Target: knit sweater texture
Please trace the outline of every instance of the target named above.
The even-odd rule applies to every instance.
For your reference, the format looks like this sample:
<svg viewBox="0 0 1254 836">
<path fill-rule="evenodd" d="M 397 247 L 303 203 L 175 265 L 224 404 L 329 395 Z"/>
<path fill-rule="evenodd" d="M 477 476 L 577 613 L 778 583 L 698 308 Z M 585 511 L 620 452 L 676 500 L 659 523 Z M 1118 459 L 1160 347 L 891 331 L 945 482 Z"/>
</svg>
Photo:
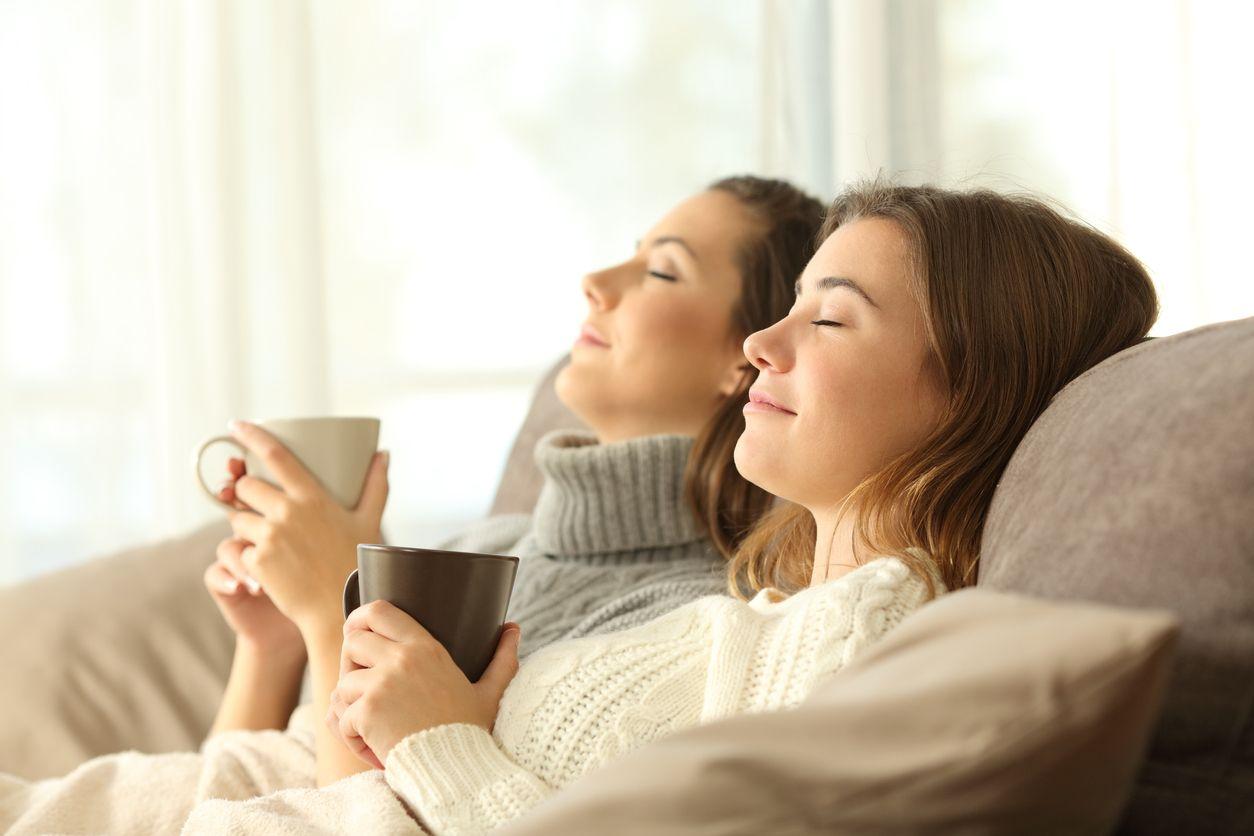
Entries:
<svg viewBox="0 0 1254 836">
<path fill-rule="evenodd" d="M 505 692 L 493 731 L 467 724 L 442 725 L 407 736 L 386 755 L 385 770 L 361 774 L 319 791 L 292 790 L 249 801 L 209 801 L 195 808 L 184 833 L 330 832 L 337 829 L 349 809 L 370 809 L 369 818 L 354 824 L 365 832 L 460 834 L 482 833 L 517 819 L 563 787 L 606 762 L 680 729 L 740 714 L 791 708 L 926 601 L 927 584 L 897 559 L 886 556 L 836 579 L 785 598 L 765 589 L 748 603 L 724 596 L 713 596 L 691 603 L 649 623 L 622 632 L 560 642 L 532 654 Z"/>
<path fill-rule="evenodd" d="M 489 518 L 441 546 L 448 549 L 518 555 L 520 561 L 508 617 L 521 624 L 523 658 L 558 639 L 593 635 L 633 627 L 725 587 L 724 563 L 697 527 L 682 498 L 683 473 L 693 440 L 682 436 L 654 436 L 599 446 L 588 434 L 556 432 L 542 438 L 536 448 L 536 462 L 546 479 L 534 514 Z M 94 758 L 63 778 L 37 782 L 0 774 L 0 833 L 176 831 L 196 803 L 209 798 L 245 799 L 286 789 L 316 787 L 314 722 L 306 677 L 306 690 L 285 731 L 231 731 L 207 739 L 199 752 L 152 755 L 128 752 Z"/>
</svg>

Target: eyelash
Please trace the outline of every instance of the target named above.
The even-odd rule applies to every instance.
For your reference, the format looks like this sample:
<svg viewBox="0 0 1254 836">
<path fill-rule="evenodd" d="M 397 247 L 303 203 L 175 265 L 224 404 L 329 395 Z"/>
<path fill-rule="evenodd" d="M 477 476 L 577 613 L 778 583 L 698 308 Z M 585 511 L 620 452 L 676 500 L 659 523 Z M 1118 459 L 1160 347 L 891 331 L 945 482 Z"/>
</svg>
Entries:
<svg viewBox="0 0 1254 836">
<path fill-rule="evenodd" d="M 841 323 L 829 320 L 816 320 L 811 322 L 812 325 L 821 325 L 839 327 L 843 327 L 843 324 Z"/>
<path fill-rule="evenodd" d="M 677 277 L 673 275 L 662 273 L 658 271 L 651 270 L 647 271 L 649 276 L 664 280 L 673 282 L 677 281 Z"/>
</svg>

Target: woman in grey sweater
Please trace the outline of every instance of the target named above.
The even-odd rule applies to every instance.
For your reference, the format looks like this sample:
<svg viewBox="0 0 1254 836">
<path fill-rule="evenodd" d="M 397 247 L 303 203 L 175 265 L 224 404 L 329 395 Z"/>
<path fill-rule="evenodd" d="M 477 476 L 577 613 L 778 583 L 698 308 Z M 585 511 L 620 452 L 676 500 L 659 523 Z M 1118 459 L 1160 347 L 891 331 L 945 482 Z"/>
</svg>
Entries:
<svg viewBox="0 0 1254 836">
<path fill-rule="evenodd" d="M 590 309 L 556 385 L 558 396 L 592 431 L 553 433 L 538 443 L 535 458 L 545 480 L 534 514 L 489 519 L 444 545 L 455 550 L 511 553 L 522 557 L 508 617 L 523 626 L 526 655 L 555 640 L 630 627 L 726 587 L 724 559 L 770 503 L 770 496 L 735 473 L 732 453 L 753 376 L 740 348 L 745 336 L 782 318 L 792 304 L 794 281 L 813 251 L 823 206 L 788 183 L 752 177 L 723 179 L 677 205 L 652 227 L 625 261 L 587 275 L 581 285 Z M 309 502 L 245 475 L 224 489 L 223 498 L 240 502 L 231 519 L 234 536 L 220 543 L 217 562 L 206 574 L 206 585 L 237 634 L 236 662 L 213 730 L 281 728 L 288 718 L 306 661 L 309 674 L 304 689 L 320 719 L 339 673 L 341 581 L 356 564 L 356 542 L 380 542 L 379 523 L 387 496 L 386 455 L 373 463 L 360 504 L 350 511 L 318 498 Z M 243 424 L 235 435 L 269 464 L 278 479 L 300 467 L 258 427 Z M 318 723 L 317 746 L 338 756 L 318 760 L 343 767 L 318 778 L 324 783 L 363 766 Z M 256 561 L 292 568 L 265 590 L 247 584 Z"/>
</svg>

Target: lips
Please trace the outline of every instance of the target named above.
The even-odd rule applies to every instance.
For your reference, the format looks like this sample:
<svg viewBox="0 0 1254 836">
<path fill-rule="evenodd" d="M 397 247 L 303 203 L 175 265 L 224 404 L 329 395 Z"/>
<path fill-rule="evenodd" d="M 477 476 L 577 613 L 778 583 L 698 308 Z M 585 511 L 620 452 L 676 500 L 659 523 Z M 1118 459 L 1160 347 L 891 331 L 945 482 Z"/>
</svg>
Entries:
<svg viewBox="0 0 1254 836">
<path fill-rule="evenodd" d="M 600 331 L 588 323 L 584 323 L 581 329 L 579 337 L 576 341 L 576 345 L 586 345 L 604 348 L 608 348 L 610 344 Z"/>
<path fill-rule="evenodd" d="M 780 414 L 796 415 L 797 413 L 761 390 L 751 389 L 749 393 L 749 402 L 743 409 L 747 412 L 772 412 Z"/>
</svg>

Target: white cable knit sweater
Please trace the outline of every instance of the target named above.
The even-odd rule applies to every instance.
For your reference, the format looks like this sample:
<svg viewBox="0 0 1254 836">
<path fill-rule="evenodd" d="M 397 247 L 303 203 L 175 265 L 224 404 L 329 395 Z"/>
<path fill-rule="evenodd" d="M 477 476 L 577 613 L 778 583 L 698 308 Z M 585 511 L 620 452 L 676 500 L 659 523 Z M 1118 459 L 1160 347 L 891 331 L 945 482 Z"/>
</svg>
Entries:
<svg viewBox="0 0 1254 836">
<path fill-rule="evenodd" d="M 408 736 L 388 754 L 384 771 L 366 772 L 320 790 L 288 790 L 246 801 L 208 801 L 198 805 L 187 822 L 184 833 L 421 832 L 420 827 L 437 834 L 481 833 L 519 817 L 554 792 L 611 759 L 685 727 L 743 713 L 785 709 L 799 704 L 817 685 L 925 602 L 927 584 L 895 558 L 881 558 L 827 583 L 784 598 L 767 589 L 747 603 L 719 595 L 704 598 L 639 627 L 616 633 L 555 643 L 531 655 L 505 693 L 493 733 L 472 725 L 445 725 Z"/>
</svg>

